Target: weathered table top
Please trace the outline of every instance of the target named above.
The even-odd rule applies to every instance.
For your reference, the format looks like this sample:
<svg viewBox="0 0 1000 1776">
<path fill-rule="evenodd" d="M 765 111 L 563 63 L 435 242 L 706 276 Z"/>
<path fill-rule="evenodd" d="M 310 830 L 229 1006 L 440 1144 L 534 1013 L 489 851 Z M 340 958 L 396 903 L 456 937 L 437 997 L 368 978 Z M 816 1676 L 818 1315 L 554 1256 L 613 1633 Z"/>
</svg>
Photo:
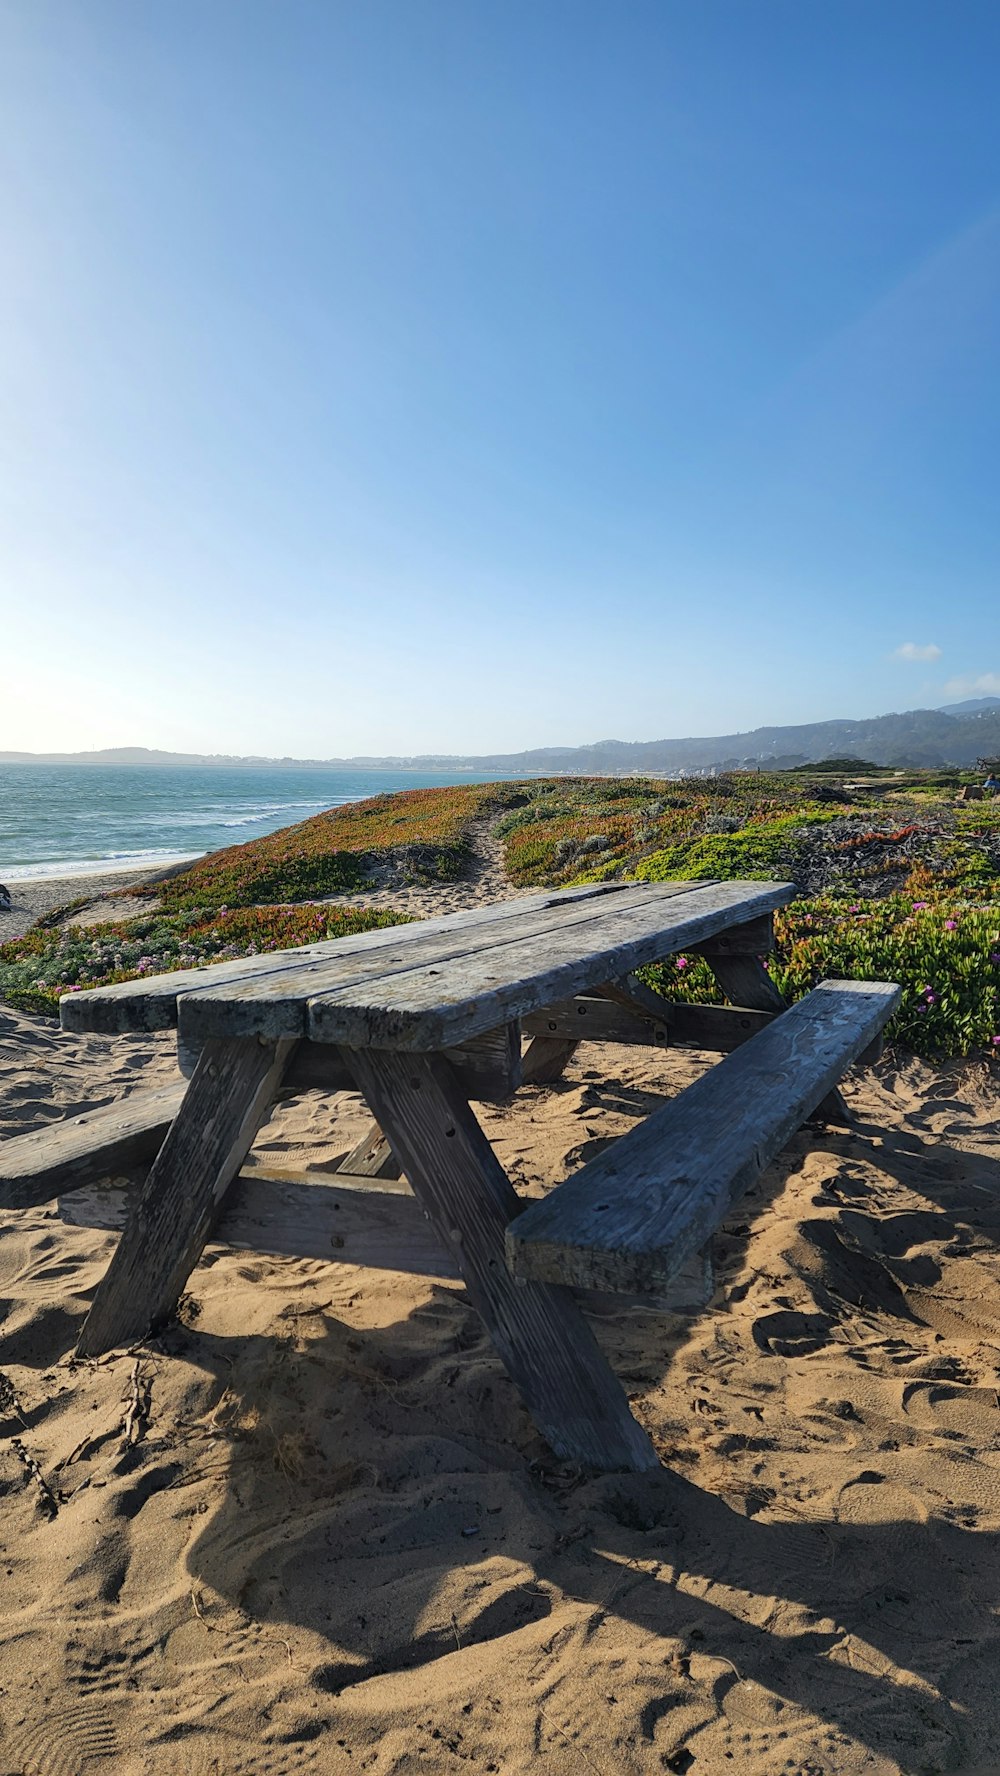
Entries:
<svg viewBox="0 0 1000 1776">
<path fill-rule="evenodd" d="M 348 1047 L 430 1052 L 453 1047 L 510 1021 L 768 915 L 794 896 L 789 883 L 733 881 L 705 883 L 615 883 L 539 895 L 364 934 L 64 996 L 61 1008 L 64 1029 L 113 1033 L 178 1027 L 182 1042 L 258 1037 L 271 1041 L 301 1038 Z"/>
</svg>

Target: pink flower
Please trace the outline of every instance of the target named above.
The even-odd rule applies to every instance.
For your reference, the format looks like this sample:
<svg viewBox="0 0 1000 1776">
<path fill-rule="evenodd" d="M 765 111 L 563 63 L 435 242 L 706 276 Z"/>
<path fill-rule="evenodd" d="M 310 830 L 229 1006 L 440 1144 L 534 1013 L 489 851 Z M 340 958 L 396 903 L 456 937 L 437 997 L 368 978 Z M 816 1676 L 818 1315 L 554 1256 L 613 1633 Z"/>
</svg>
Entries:
<svg viewBox="0 0 1000 1776">
<path fill-rule="evenodd" d="M 913 910 L 921 910 L 926 908 L 930 904 L 926 901 L 916 901 L 913 903 Z"/>
<path fill-rule="evenodd" d="M 957 925 L 957 920 L 946 920 L 944 923 L 944 930 L 954 930 Z"/>
<path fill-rule="evenodd" d="M 677 969 L 685 969 L 688 965 L 688 959 L 682 956 L 677 958 L 676 965 Z"/>
<path fill-rule="evenodd" d="M 994 1035 L 991 1040 L 994 1046 L 1000 1046 L 1000 1035 Z"/>
</svg>

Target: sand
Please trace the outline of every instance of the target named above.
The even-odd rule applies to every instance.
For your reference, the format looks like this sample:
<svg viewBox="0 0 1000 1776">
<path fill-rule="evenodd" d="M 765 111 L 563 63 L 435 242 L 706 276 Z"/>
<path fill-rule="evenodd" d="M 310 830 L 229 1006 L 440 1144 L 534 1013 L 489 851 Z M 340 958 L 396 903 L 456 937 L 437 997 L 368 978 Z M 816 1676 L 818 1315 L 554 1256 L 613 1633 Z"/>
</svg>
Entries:
<svg viewBox="0 0 1000 1776">
<path fill-rule="evenodd" d="M 458 1285 L 396 1273 L 212 1248 L 194 1274 L 176 1326 L 137 1351 L 76 1363 L 68 1353 L 114 1242 L 110 1235 L 62 1223 L 55 1208 L 0 1216 L 0 1772 L 47 1776 L 456 1771 L 614 1776 L 667 1771 L 703 1776 L 895 1776 L 986 1767 L 997 1760 L 1000 1563 L 1000 1093 L 983 1069 L 888 1057 L 844 1088 L 858 1119 L 854 1130 L 799 1135 L 717 1240 L 717 1296 L 692 1320 L 612 1312 L 598 1332 L 664 1462 L 654 1477 L 582 1476 L 556 1462 L 537 1435 Z M 530 1089 L 482 1118 L 518 1189 L 544 1190 L 712 1063 L 709 1056 L 582 1046 L 558 1086 Z M 69 1038 L 42 1021 L 0 1013 L 0 1136 L 173 1076 L 170 1038 Z M 348 1148 L 366 1124 L 358 1099 L 305 1096 L 278 1109 L 254 1149 L 261 1164 L 320 1164 Z"/>
<path fill-rule="evenodd" d="M 28 881 L 11 881 L 7 883 L 12 902 L 10 910 L 0 909 L 0 944 L 22 935 L 36 919 L 82 898 L 85 904 L 71 915 L 75 923 L 94 923 L 104 920 L 125 918 L 149 910 L 149 900 L 135 898 L 104 900 L 112 891 L 130 887 L 147 879 L 149 870 L 127 870 L 74 877 L 44 878 Z"/>
</svg>

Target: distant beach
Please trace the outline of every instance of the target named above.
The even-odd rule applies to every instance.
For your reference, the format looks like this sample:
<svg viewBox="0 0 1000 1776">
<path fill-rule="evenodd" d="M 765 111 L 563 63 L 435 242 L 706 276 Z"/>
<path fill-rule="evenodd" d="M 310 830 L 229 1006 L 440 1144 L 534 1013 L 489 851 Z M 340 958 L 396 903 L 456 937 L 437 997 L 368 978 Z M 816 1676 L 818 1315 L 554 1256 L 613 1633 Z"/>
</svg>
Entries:
<svg viewBox="0 0 1000 1776">
<path fill-rule="evenodd" d="M 137 884 L 156 872 L 147 867 L 142 869 L 94 871 L 74 876 L 47 876 L 35 879 L 19 879 L 9 875 L 6 881 L 13 903 L 9 910 L 0 910 L 0 945 L 20 936 L 39 918 L 59 907 L 88 895 L 98 897 L 117 889 Z M 103 907 L 103 918 L 119 917 L 114 904 Z M 135 906 L 122 906 L 120 917 L 124 917 L 140 909 Z"/>
</svg>

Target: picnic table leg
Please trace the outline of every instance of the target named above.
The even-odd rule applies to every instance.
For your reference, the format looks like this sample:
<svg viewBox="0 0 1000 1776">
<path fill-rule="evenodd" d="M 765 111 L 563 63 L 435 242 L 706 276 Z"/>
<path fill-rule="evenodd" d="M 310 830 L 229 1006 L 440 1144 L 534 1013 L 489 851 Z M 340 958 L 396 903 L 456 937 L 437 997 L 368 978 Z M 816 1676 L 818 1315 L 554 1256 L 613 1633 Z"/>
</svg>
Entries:
<svg viewBox="0 0 1000 1776">
<path fill-rule="evenodd" d="M 722 955 L 717 953 L 705 956 L 710 968 L 723 991 L 733 1005 L 778 1013 L 787 1009 L 787 1002 L 773 981 L 759 956 L 747 954 Z M 835 1087 L 817 1108 L 814 1114 L 837 1124 L 851 1126 L 853 1118 L 839 1090 Z"/>
<path fill-rule="evenodd" d="M 521 1065 L 523 1083 L 538 1085 L 554 1083 L 562 1074 L 579 1044 L 572 1040 L 539 1036 L 531 1039 L 523 1055 Z"/>
<path fill-rule="evenodd" d="M 401 1175 L 401 1169 L 387 1138 L 377 1122 L 372 1122 L 365 1136 L 341 1162 L 337 1169 L 338 1174 L 367 1177 L 382 1180 L 397 1180 Z"/>
<path fill-rule="evenodd" d="M 295 1043 L 250 1040 L 206 1041 L 180 1107 L 140 1193 L 83 1326 L 77 1348 L 79 1355 L 92 1356 L 108 1349 L 130 1344 L 169 1317 L 204 1247 L 224 1197 L 266 1116 Z"/>
<path fill-rule="evenodd" d="M 482 1130 L 450 1065 L 438 1055 L 342 1049 L 341 1053 L 398 1156 L 415 1195 L 457 1261 L 471 1299 L 542 1434 L 559 1457 L 602 1470 L 647 1471 L 659 1466 L 651 1441 L 630 1412 L 625 1393 L 603 1355 L 586 1320 L 566 1290 L 554 1285 L 514 1282 L 504 1259 L 504 1232 L 523 1206 Z"/>
</svg>

